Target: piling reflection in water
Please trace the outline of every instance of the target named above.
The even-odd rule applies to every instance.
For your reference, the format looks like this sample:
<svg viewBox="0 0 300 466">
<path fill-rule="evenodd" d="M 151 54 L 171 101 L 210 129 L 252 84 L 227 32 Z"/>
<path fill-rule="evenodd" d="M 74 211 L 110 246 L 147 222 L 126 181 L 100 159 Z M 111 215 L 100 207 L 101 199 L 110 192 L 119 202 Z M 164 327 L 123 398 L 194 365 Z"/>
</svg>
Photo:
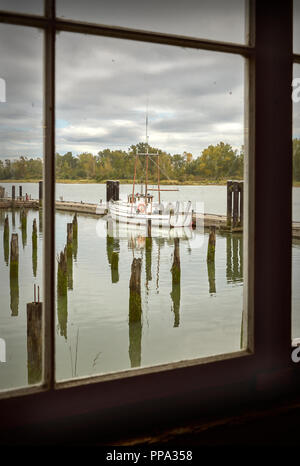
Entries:
<svg viewBox="0 0 300 466">
<path fill-rule="evenodd" d="M 77 232 L 83 220 L 59 214 L 64 224 L 59 237 L 64 257 L 59 256 L 57 274 L 57 336 L 63 347 L 70 339 L 76 305 L 87 293 L 77 275 L 79 269 L 82 279 L 81 258 L 84 268 L 87 261 L 99 287 L 97 296 L 104 296 L 111 304 L 111 291 L 104 288 L 108 278 L 110 287 L 115 284 L 111 290 L 126 296 L 118 309 L 116 304 L 114 309 L 119 313 L 125 334 L 123 345 L 125 349 L 124 368 L 141 366 L 151 359 L 151 347 L 148 339 L 150 335 L 154 342 L 163 345 L 164 335 L 159 334 L 160 329 L 167 328 L 166 335 L 176 335 L 188 331 L 183 318 L 191 307 L 188 297 L 191 274 L 192 278 L 193 293 L 197 292 L 194 278 L 195 272 L 189 268 L 195 266 L 199 288 L 199 299 L 209 299 L 208 290 L 210 294 L 216 293 L 216 277 L 219 281 L 218 294 L 222 293 L 226 282 L 235 282 L 232 287 L 236 289 L 236 296 L 240 293 L 236 284 L 243 281 L 242 270 L 243 260 L 242 237 L 239 233 L 216 232 L 216 256 L 214 261 L 207 263 L 207 271 L 205 268 L 206 250 L 208 235 L 205 234 L 205 247 L 193 249 L 191 260 L 189 256 L 189 244 L 193 245 L 191 240 L 186 241 L 186 237 L 172 238 L 179 235 L 175 228 L 168 233 L 159 230 L 160 237 L 156 236 L 152 227 L 153 237 L 149 237 L 143 228 L 127 228 L 129 236 L 125 236 L 121 230 L 120 240 L 116 231 L 99 242 L 102 256 L 106 254 L 110 270 L 105 265 L 100 272 L 101 276 L 106 280 L 99 281 L 99 264 L 92 263 L 95 256 L 90 249 L 90 239 L 92 235 L 80 237 L 80 262 L 69 270 L 68 259 L 75 260 Z M 2 221 L 4 257 L 5 262 L 13 266 L 8 269 L 3 265 L 6 275 L 6 279 L 10 278 L 11 302 L 12 315 L 18 315 L 18 307 L 24 310 L 19 290 L 41 272 L 37 267 L 37 253 L 41 254 L 41 249 L 37 242 L 37 232 L 39 220 L 37 211 L 28 211 L 27 221 L 32 225 L 32 245 L 29 244 L 30 232 L 27 247 L 19 249 L 20 268 L 15 269 L 9 255 L 9 242 L 12 231 L 11 217 L 12 211 L 7 212 Z M 72 240 L 72 254 L 67 255 L 66 232 L 66 221 L 72 222 L 73 235 Z M 39 377 L 33 375 L 39 371 L 28 368 L 28 383 L 35 383 Z M 244 326 L 239 314 L 238 334 L 241 328 L 241 347 L 245 346 L 243 330 Z M 101 327 L 103 316 L 96 315 L 95 323 Z M 74 291 L 69 295 L 70 272 Z M 103 359 L 109 371 L 109 363 L 103 350 Z M 21 233 L 18 229 L 19 212 L 17 212 L 17 230 L 21 241 Z M 113 335 L 115 327 L 113 323 L 110 328 Z M 127 241 L 131 251 L 125 250 Z M 162 311 L 167 306 L 167 317 Z M 120 250 L 124 255 L 121 263 Z M 127 288 L 130 277 L 130 290 Z M 106 339 L 101 336 L 101 343 Z M 5 307 L 9 309 L 9 301 Z M 28 354 L 28 362 L 32 359 Z M 120 230 L 125 227 L 120 224 Z M 214 298 L 219 300 L 219 294 Z"/>
<path fill-rule="evenodd" d="M 40 206 L 39 211 L 39 233 L 42 233 L 43 231 L 43 210 Z"/>
<path fill-rule="evenodd" d="M 15 228 L 15 210 L 13 207 L 11 212 L 12 214 L 12 226 L 14 230 Z"/>
<path fill-rule="evenodd" d="M 142 331 L 142 315 L 141 292 L 141 269 L 142 263 L 141 258 L 134 258 L 131 267 L 131 274 L 129 288 L 130 292 L 129 301 L 129 355 L 131 367 L 139 367 L 141 364 L 141 353 Z"/>
<path fill-rule="evenodd" d="M 180 255 L 180 251 L 179 247 L 180 243 L 179 238 L 174 238 L 174 249 L 173 262 L 171 270 L 172 278 L 172 290 L 170 294 L 172 301 L 172 310 L 174 314 L 174 327 L 178 327 L 180 322 L 180 305 L 181 283 L 181 274 Z"/>
<path fill-rule="evenodd" d="M 149 283 L 152 279 L 152 238 L 148 235 L 145 240 L 145 264 L 146 280 L 146 284 L 147 292 L 149 292 Z"/>
<path fill-rule="evenodd" d="M 10 253 L 10 307 L 12 312 L 11 316 L 18 316 L 19 298 L 19 251 L 18 238 L 18 234 L 11 234 Z"/>
<path fill-rule="evenodd" d="M 9 260 L 9 220 L 7 215 L 5 218 L 4 224 L 3 241 L 4 259 L 7 266 L 8 266 Z"/>
<path fill-rule="evenodd" d="M 37 269 L 37 226 L 36 219 L 33 220 L 32 235 L 32 265 L 33 273 L 34 277 L 36 277 Z"/>
<path fill-rule="evenodd" d="M 73 241 L 72 245 L 73 251 L 73 256 L 75 261 L 77 260 L 78 246 L 78 226 L 77 215 L 75 212 L 72 223 L 73 225 Z"/>
<path fill-rule="evenodd" d="M 21 208 L 20 211 L 20 220 L 22 236 L 22 244 L 23 248 L 26 246 L 27 242 L 27 211 L 23 208 Z"/>
<path fill-rule="evenodd" d="M 106 247 L 107 258 L 110 266 L 111 272 L 111 279 L 112 283 L 118 283 L 119 281 L 119 259 L 120 243 L 119 239 L 112 236 L 110 231 L 109 228 L 108 221 L 107 224 Z"/>
<path fill-rule="evenodd" d="M 226 255 L 227 259 L 226 270 L 226 277 L 228 283 L 237 282 L 243 282 L 243 236 L 240 234 L 233 234 L 235 233 L 226 235 Z"/>
<path fill-rule="evenodd" d="M 159 293 L 159 281 L 160 275 L 159 277 L 160 271 L 160 263 L 161 249 L 163 245 L 164 247 L 164 239 L 162 238 L 155 238 L 155 241 L 157 245 L 157 258 L 156 277 L 156 291 L 158 295 Z"/>
</svg>

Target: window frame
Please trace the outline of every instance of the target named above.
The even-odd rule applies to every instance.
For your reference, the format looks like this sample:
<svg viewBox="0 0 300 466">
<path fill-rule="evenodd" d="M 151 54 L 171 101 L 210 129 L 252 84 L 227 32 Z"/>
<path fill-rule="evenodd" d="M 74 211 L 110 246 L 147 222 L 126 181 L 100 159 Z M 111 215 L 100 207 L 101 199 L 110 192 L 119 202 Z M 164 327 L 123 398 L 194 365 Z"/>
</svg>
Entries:
<svg viewBox="0 0 300 466">
<path fill-rule="evenodd" d="M 95 411 L 101 412 L 132 406 L 161 406 L 167 399 L 169 407 L 180 399 L 183 406 L 200 404 L 227 387 L 241 386 L 240 394 L 242 398 L 259 396 L 260 391 L 271 391 L 275 388 L 288 389 L 294 379 L 295 367 L 291 361 L 291 300 L 292 120 L 291 86 L 293 61 L 300 58 L 292 54 L 292 0 L 272 2 L 272 7 L 266 2 L 251 0 L 247 3 L 248 43 L 243 45 L 164 34 L 60 19 L 55 17 L 55 0 L 45 0 L 45 16 L 27 15 L 0 11 L 0 23 L 37 27 L 44 30 L 44 230 L 44 270 L 52 271 L 44 274 L 44 306 L 45 326 L 44 363 L 45 380 L 43 385 L 10 390 L 0 393 L 1 411 L 8 416 L 5 428 L 28 422 L 38 422 Z M 238 54 L 247 59 L 245 78 L 245 136 L 246 152 L 245 177 L 249 187 L 245 191 L 245 208 L 244 257 L 253 259 L 244 265 L 245 277 L 244 304 L 247 308 L 248 349 L 232 353 L 187 361 L 55 383 L 55 251 L 54 247 L 55 217 L 55 31 L 65 31 Z M 266 235 L 279 210 L 281 218 L 271 235 Z M 275 114 L 279 106 L 281 119 Z M 280 134 L 279 142 L 273 135 Z"/>
</svg>

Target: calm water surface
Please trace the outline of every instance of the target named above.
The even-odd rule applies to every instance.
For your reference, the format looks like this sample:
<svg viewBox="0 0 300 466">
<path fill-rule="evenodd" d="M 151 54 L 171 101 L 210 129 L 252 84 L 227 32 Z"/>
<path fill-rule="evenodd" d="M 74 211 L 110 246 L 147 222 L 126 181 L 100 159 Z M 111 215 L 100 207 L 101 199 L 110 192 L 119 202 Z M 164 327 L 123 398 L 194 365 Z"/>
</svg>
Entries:
<svg viewBox="0 0 300 466">
<path fill-rule="evenodd" d="M 119 239 L 96 234 L 105 230 L 106 221 L 90 216 L 78 215 L 78 244 L 73 249 L 67 295 L 62 299 L 56 295 L 56 360 L 58 380 L 124 370 L 140 366 L 146 366 L 240 350 L 243 300 L 243 268 L 242 235 L 217 234 L 215 267 L 208 269 L 206 261 L 208 235 L 198 233 L 198 243 L 186 237 L 180 238 L 181 286 L 172 286 L 172 276 L 171 271 L 174 248 L 174 239 L 162 233 L 160 238 L 153 238 L 150 244 L 141 234 L 123 233 Z M 27 238 L 20 228 L 20 210 L 14 212 L 0 212 L 0 236 L 1 240 L 0 257 L 0 337 L 5 339 L 7 347 L 7 362 L 0 365 L 0 389 L 28 385 L 26 303 L 33 301 L 33 283 L 39 285 L 42 299 L 42 241 L 41 212 L 34 210 L 27 211 Z M 20 253 L 18 283 L 11 283 L 9 271 L 2 242 L 5 214 L 9 217 L 10 233 L 18 232 Z M 142 311 L 140 321 L 133 324 L 129 309 L 129 283 L 133 258 L 142 258 L 141 287 L 141 303 Z M 300 336 L 300 293 L 298 285 L 300 273 L 300 242 L 295 242 L 293 248 L 293 336 Z M 98 190 L 99 185 L 57 185 L 58 195 L 70 196 L 70 200 L 87 200 L 97 202 L 97 196 L 104 199 L 104 186 L 99 186 L 103 191 L 94 193 L 94 198 L 88 197 L 87 190 Z M 66 243 L 66 224 L 72 221 L 72 213 L 56 213 L 56 250 L 58 255 Z M 33 261 L 31 233 L 34 217 L 38 224 L 37 264 Z M 211 209 L 204 210 L 217 212 L 211 208 L 219 203 L 217 193 L 225 187 L 207 187 L 214 190 L 214 198 L 210 202 Z M 22 189 L 36 197 L 37 185 L 29 184 Z M 112 266 L 112 252 L 118 257 L 117 267 Z"/>
<path fill-rule="evenodd" d="M 164 188 L 169 189 L 179 188 L 179 191 L 165 193 L 163 198 L 171 201 L 180 200 L 190 200 L 193 202 L 204 202 L 204 212 L 209 213 L 222 215 L 226 215 L 226 186 L 164 186 Z M 56 199 L 59 200 L 61 196 L 65 201 L 72 201 L 98 203 L 101 199 L 104 201 L 106 197 L 106 184 L 66 184 L 56 183 Z M 300 221 L 300 187 L 293 187 L 293 221 Z M 32 195 L 32 198 L 38 198 L 38 183 L 20 183 L 15 186 L 23 185 L 23 194 L 27 193 Z M 132 185 L 120 185 L 120 196 L 125 197 L 132 192 Z M 12 183 L 6 183 L 2 185 L 5 186 L 7 192 L 11 197 L 11 189 Z M 139 190 L 141 185 L 137 185 Z"/>
</svg>

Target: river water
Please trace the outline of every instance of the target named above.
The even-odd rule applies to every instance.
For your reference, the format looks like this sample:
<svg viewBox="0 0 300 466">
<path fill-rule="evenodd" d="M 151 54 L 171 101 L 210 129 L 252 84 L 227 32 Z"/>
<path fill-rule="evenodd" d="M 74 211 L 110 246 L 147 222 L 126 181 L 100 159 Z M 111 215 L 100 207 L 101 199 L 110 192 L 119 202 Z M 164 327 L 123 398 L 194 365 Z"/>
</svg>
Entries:
<svg viewBox="0 0 300 466">
<path fill-rule="evenodd" d="M 162 186 L 162 189 L 180 189 L 176 191 L 165 192 L 161 199 L 166 199 L 171 201 L 180 200 L 185 201 L 190 200 L 194 203 L 199 202 L 203 202 L 204 206 L 204 212 L 213 214 L 226 215 L 226 186 L 217 186 L 213 185 L 207 186 L 171 186 Z M 96 203 L 106 199 L 106 184 L 68 184 L 56 183 L 56 199 L 59 200 L 61 198 L 67 201 L 72 201 Z M 293 187 L 293 221 L 300 221 L 300 187 Z M 38 196 L 38 183 L 22 183 L 15 186 L 21 185 L 23 190 L 23 194 L 27 193 L 37 200 Z M 125 185 L 120 185 L 120 197 L 125 197 L 132 192 L 132 185 L 129 184 Z M 11 196 L 11 190 L 12 182 L 3 184 L 9 196 Z M 140 190 L 140 185 L 137 185 L 137 189 Z"/>
<path fill-rule="evenodd" d="M 243 240 L 241 234 L 217 234 L 215 267 L 208 267 L 206 261 L 208 234 L 200 231 L 193 236 L 185 231 L 179 241 L 181 273 L 179 285 L 173 283 L 171 270 L 174 250 L 174 238 L 163 232 L 149 242 L 141 233 L 122 231 L 117 239 L 98 232 L 105 232 L 106 220 L 86 215 L 78 215 L 78 242 L 74 243 L 71 259 L 68 265 L 68 289 L 65 296 L 56 295 L 56 380 L 107 373 L 236 351 L 241 348 L 241 331 L 243 300 Z M 41 300 L 43 299 L 42 280 L 42 211 L 28 210 L 26 233 L 21 228 L 20 210 L 0 212 L 0 237 L 3 238 L 4 218 L 8 214 L 10 231 L 19 234 L 19 272 L 17 280 L 11 278 L 4 245 L 0 249 L 0 337 L 6 341 L 6 363 L 0 363 L 0 388 L 19 387 L 34 382 L 30 379 L 27 360 L 27 329 L 26 304 L 33 300 L 33 284 L 39 285 Z M 177 193 L 171 194 L 192 200 L 202 192 L 206 212 L 224 214 L 226 198 L 224 186 L 185 187 Z M 105 197 L 105 185 L 71 185 L 57 185 L 57 197 L 62 196 L 67 200 L 97 202 Z M 298 285 L 300 274 L 300 242 L 293 243 L 293 336 L 300 336 L 300 292 Z M 141 258 L 142 264 L 141 281 L 141 312 L 138 319 L 133 319 L 133 312 L 130 306 L 129 283 L 133 258 Z M 57 256 L 66 244 L 67 223 L 72 222 L 73 214 L 56 212 L 56 248 Z M 37 259 L 35 263 L 32 245 L 32 223 L 35 218 L 38 226 Z M 37 197 L 38 189 L 37 184 L 23 184 L 23 192 Z M 123 193 L 130 192 L 130 184 L 120 188 Z"/>
</svg>

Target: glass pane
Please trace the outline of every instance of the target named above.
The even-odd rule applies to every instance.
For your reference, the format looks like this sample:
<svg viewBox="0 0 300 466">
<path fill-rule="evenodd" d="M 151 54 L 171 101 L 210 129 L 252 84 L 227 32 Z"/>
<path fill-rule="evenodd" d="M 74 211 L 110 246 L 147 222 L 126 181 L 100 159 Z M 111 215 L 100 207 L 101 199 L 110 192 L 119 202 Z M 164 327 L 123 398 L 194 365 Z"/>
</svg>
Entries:
<svg viewBox="0 0 300 466">
<path fill-rule="evenodd" d="M 300 292 L 299 288 L 300 272 L 300 65 L 294 65 L 293 98 L 293 204 L 292 219 L 293 223 L 292 258 L 292 327 L 292 338 L 300 338 Z"/>
<path fill-rule="evenodd" d="M 58 380 L 111 372 L 236 351 L 246 344 L 241 331 L 243 315 L 243 242 L 242 227 L 243 169 L 244 59 L 238 56 L 112 39 L 61 33 L 57 36 L 56 190 L 57 202 L 56 219 L 57 295 L 56 376 Z M 227 179 L 236 180 L 230 187 L 230 201 L 234 196 L 234 210 L 227 224 Z M 111 215 L 105 215 L 108 207 Z"/>
<path fill-rule="evenodd" d="M 119 0 L 112 0 L 108 2 L 104 0 L 87 0 L 83 2 L 75 2 L 71 0 L 57 0 L 57 15 L 60 17 L 103 24 L 147 30 L 155 32 L 160 32 L 190 36 L 215 40 L 241 43 L 245 43 L 245 0 L 239 0 L 196 0 L 188 0 L 184 1 L 172 0 L 154 0 L 150 2 L 146 0 L 129 0 L 125 1 Z"/>
<path fill-rule="evenodd" d="M 44 0 L 27 0 L 22 2 L 19 0 L 0 0 L 0 10 L 10 11 L 11 12 L 42 15 L 44 14 Z"/>
<path fill-rule="evenodd" d="M 293 0 L 294 12 L 293 33 L 293 45 L 294 53 L 300 53 L 300 0 Z"/>
<path fill-rule="evenodd" d="M 0 137 L 0 235 L 1 239 L 0 262 L 0 390 L 40 383 L 42 376 L 42 306 L 43 295 L 42 282 L 42 210 L 39 204 L 39 182 L 42 178 L 43 149 L 42 106 L 43 98 L 42 61 L 43 33 L 34 29 L 11 26 L 1 24 L 0 29 L 0 112 L 1 116 Z M 34 287 L 37 292 L 34 300 Z"/>
</svg>

